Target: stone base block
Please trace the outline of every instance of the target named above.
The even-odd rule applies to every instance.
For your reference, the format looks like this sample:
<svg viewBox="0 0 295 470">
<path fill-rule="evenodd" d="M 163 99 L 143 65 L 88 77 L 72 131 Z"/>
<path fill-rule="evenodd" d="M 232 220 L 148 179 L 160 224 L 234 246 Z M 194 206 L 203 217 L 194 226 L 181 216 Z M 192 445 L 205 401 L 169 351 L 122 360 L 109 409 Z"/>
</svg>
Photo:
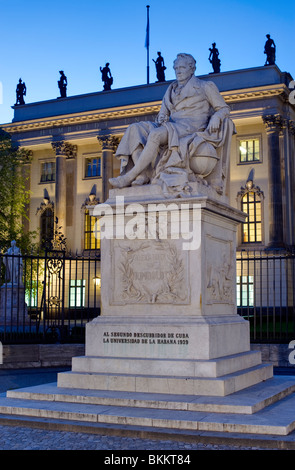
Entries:
<svg viewBox="0 0 295 470">
<path fill-rule="evenodd" d="M 128 374 L 162 376 L 191 377 L 206 377 L 215 378 L 230 374 L 246 369 L 252 368 L 261 364 L 261 352 L 248 351 L 248 352 L 207 361 L 205 360 L 194 360 L 190 359 L 186 360 L 132 358 L 110 357 L 91 357 L 87 356 L 75 357 L 72 360 L 72 372 L 103 373 L 107 372 L 111 374 Z"/>
<path fill-rule="evenodd" d="M 27 306 L 25 302 L 25 291 L 24 287 L 14 286 L 9 284 L 5 284 L 1 287 L 0 294 L 0 325 L 9 325 L 28 324 L 30 319 L 28 315 Z"/>
<path fill-rule="evenodd" d="M 225 396 L 253 385 L 272 377 L 273 370 L 271 365 L 261 364 L 261 354 L 250 350 L 248 322 L 237 315 L 221 315 L 217 317 L 201 316 L 178 318 L 159 317 L 139 318 L 134 316 L 121 318 L 106 316 L 98 317 L 86 325 L 86 353 L 84 357 L 73 358 L 71 372 L 58 375 L 58 386 L 60 387 L 115 391 L 120 391 L 191 395 Z"/>
<path fill-rule="evenodd" d="M 98 317 L 86 325 L 86 356 L 138 358 L 209 360 L 246 352 L 250 350 L 249 330 L 249 323 L 238 315 L 181 317 L 181 312 L 178 318 L 171 318 L 163 316 L 139 318 L 133 316 L 120 318 L 108 316 Z"/>
<path fill-rule="evenodd" d="M 58 387 L 89 389 L 90 390 L 103 390 L 157 393 L 161 393 L 165 394 L 169 393 L 187 395 L 198 395 L 225 396 L 266 380 L 272 377 L 273 373 L 272 365 L 260 365 L 255 367 L 236 372 L 236 373 L 216 378 L 204 377 L 172 376 L 167 376 L 124 374 L 99 373 L 69 372 L 62 373 L 58 375 Z"/>
</svg>

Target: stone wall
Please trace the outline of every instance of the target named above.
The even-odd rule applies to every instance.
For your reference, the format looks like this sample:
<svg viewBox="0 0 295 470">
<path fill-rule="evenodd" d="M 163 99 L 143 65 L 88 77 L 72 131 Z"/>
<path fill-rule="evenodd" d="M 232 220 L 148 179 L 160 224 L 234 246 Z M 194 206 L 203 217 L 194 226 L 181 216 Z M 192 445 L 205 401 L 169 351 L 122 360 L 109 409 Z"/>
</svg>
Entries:
<svg viewBox="0 0 295 470">
<path fill-rule="evenodd" d="M 85 353 L 85 345 L 81 344 L 31 344 L 29 345 L 3 345 L 3 364 L 0 364 L 0 369 L 14 369 L 27 368 L 50 367 L 58 367 L 71 366 L 72 357 L 84 355 Z"/>
<path fill-rule="evenodd" d="M 71 366 L 72 358 L 85 355 L 85 345 L 81 344 L 33 344 L 31 345 L 3 345 L 3 364 L 0 364 L 0 369 L 10 369 L 42 367 L 58 367 Z M 293 350 L 288 348 L 288 344 L 251 344 L 251 350 L 257 350 L 262 352 L 262 361 L 266 363 L 272 363 L 274 367 L 290 367 L 295 369 L 295 365 L 290 364 L 289 359 L 289 355 Z"/>
<path fill-rule="evenodd" d="M 289 344 L 255 344 L 254 342 L 251 346 L 251 350 L 257 350 L 261 352 L 262 358 L 262 362 L 268 363 L 272 363 L 274 367 L 290 367 L 295 369 L 295 365 L 290 364 L 289 359 L 290 354 L 293 350 L 289 348 Z"/>
</svg>

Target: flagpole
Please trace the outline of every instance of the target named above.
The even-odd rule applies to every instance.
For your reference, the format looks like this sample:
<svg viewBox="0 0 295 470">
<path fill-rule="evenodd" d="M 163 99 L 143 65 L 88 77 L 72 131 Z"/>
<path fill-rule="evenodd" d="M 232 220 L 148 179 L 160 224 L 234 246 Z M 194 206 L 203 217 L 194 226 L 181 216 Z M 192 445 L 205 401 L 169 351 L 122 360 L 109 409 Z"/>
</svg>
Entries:
<svg viewBox="0 0 295 470">
<path fill-rule="evenodd" d="M 147 56 L 147 84 L 149 84 L 149 10 L 150 6 L 148 5 L 146 6 L 147 10 L 147 25 L 146 38 Z"/>
</svg>

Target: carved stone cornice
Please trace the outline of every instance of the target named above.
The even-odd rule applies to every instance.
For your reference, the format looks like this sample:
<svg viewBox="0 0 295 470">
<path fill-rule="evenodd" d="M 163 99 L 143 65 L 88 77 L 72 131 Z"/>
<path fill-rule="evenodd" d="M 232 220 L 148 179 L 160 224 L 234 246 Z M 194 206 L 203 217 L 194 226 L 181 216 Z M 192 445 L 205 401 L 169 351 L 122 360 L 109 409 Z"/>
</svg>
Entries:
<svg viewBox="0 0 295 470">
<path fill-rule="evenodd" d="M 104 150 L 111 150 L 114 152 L 115 152 L 118 146 L 119 142 L 119 138 L 113 135 L 109 134 L 107 135 L 101 135 L 97 136 L 98 141 L 102 144 L 103 151 Z"/>
<path fill-rule="evenodd" d="M 81 211 L 84 212 L 87 210 L 87 207 L 92 206 L 94 206 L 100 203 L 100 201 L 98 197 L 94 193 L 90 193 L 88 197 L 85 200 L 81 207 Z"/>
<path fill-rule="evenodd" d="M 70 125 L 68 126 L 96 122 L 108 121 L 116 119 L 129 118 L 146 115 L 157 114 L 160 110 L 162 102 L 158 101 L 153 103 L 146 103 L 141 105 L 127 106 L 119 107 L 115 109 L 105 109 L 95 112 L 88 112 L 49 118 L 45 119 L 40 119 L 9 123 L 1 126 L 5 131 L 11 134 L 35 130 L 55 128 Z M 234 103 L 247 100 L 252 100 L 277 96 L 285 97 L 288 93 L 288 88 L 283 84 L 272 85 L 252 88 L 221 92 L 226 103 Z"/>
<path fill-rule="evenodd" d="M 51 143 L 52 147 L 56 154 L 56 156 L 64 156 L 69 159 L 71 158 L 75 158 L 77 155 L 77 146 L 64 141 L 56 141 L 58 142 L 53 142 Z"/>
<path fill-rule="evenodd" d="M 41 216 L 44 212 L 45 210 L 50 209 L 53 211 L 54 211 L 54 205 L 53 201 L 51 201 L 49 197 L 44 197 L 43 200 L 40 205 L 37 209 L 36 211 L 36 215 L 40 215 Z"/>
<path fill-rule="evenodd" d="M 260 188 L 260 187 L 255 185 L 254 180 L 254 170 L 253 168 L 250 172 L 246 182 L 245 184 L 246 185 L 241 187 L 239 192 L 237 194 L 237 198 L 240 199 L 246 194 L 249 192 L 255 192 L 260 198 L 264 198 L 264 193 Z"/>
<path fill-rule="evenodd" d="M 233 102 L 237 102 L 247 100 L 252 100 L 264 98 L 269 98 L 275 96 L 282 96 L 284 101 L 287 100 L 288 92 L 286 85 L 282 84 L 277 85 L 273 85 L 261 87 L 250 88 L 246 90 L 245 89 L 221 92 L 221 94 L 227 103 Z"/>
<path fill-rule="evenodd" d="M 161 103 L 154 104 L 143 105 L 135 108 L 131 107 L 109 111 L 103 110 L 100 112 L 77 114 L 79 115 L 69 115 L 64 117 L 60 117 L 37 120 L 25 121 L 17 123 L 6 124 L 2 126 L 9 133 L 14 133 L 42 129 L 54 128 L 58 127 L 95 122 L 109 121 L 115 119 L 127 118 L 152 114 L 156 114 L 160 111 Z"/>
</svg>

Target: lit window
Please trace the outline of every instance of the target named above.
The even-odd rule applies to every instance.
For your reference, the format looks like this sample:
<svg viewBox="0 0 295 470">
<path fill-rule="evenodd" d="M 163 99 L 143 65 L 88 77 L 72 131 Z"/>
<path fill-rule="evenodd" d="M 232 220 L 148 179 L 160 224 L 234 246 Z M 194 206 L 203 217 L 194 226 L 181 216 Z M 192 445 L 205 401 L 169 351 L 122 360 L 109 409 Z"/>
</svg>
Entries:
<svg viewBox="0 0 295 470">
<path fill-rule="evenodd" d="M 243 306 L 247 306 L 251 307 L 254 306 L 254 277 L 252 276 L 237 276 L 237 306 L 239 307 Z"/>
<path fill-rule="evenodd" d="M 41 182 L 55 182 L 56 170 L 55 162 L 43 162 L 41 165 Z"/>
<path fill-rule="evenodd" d="M 242 243 L 256 243 L 262 241 L 262 226 L 261 205 L 261 201 L 259 196 L 257 192 L 252 191 L 245 193 L 241 200 L 241 206 L 242 212 L 244 212 L 248 215 L 245 221 L 242 225 Z"/>
<path fill-rule="evenodd" d="M 52 239 L 53 241 L 54 229 L 54 213 L 52 209 L 50 208 L 46 208 L 43 212 L 40 218 L 40 234 L 41 244 L 43 247 L 48 245 L 48 244 Z"/>
<path fill-rule="evenodd" d="M 239 142 L 239 159 L 240 163 L 257 162 L 261 161 L 260 152 L 260 139 L 258 138 L 253 138 L 255 139 L 251 139 L 241 140 Z"/>
<path fill-rule="evenodd" d="M 86 178 L 95 177 L 100 177 L 101 175 L 101 158 L 97 156 L 97 157 L 90 158 L 86 158 L 85 161 L 85 176 Z"/>
<path fill-rule="evenodd" d="M 100 229 L 99 222 L 98 218 L 95 217 L 90 215 L 88 210 L 86 210 L 85 212 L 85 216 L 84 239 L 84 249 L 89 250 L 91 250 L 100 249 Z"/>
<path fill-rule="evenodd" d="M 38 285 L 37 281 L 33 280 L 32 280 L 29 288 L 25 290 L 25 301 L 28 307 L 37 307 L 38 305 Z"/>
<path fill-rule="evenodd" d="M 83 278 L 83 280 L 78 280 L 74 279 L 76 280 L 70 280 L 70 292 L 69 301 L 70 307 L 84 307 L 85 305 L 85 288 L 86 282 Z"/>
</svg>

